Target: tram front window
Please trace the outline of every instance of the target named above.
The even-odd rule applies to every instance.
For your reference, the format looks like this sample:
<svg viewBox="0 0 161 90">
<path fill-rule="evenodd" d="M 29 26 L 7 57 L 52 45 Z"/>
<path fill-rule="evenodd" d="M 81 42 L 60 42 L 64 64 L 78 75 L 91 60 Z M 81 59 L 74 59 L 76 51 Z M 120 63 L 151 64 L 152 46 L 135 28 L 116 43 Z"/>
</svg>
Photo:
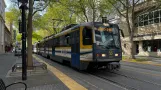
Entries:
<svg viewBox="0 0 161 90">
<path fill-rule="evenodd" d="M 83 45 L 92 45 L 92 29 L 85 27 L 83 30 Z"/>
<path fill-rule="evenodd" d="M 102 27 L 98 27 L 97 30 L 95 30 L 96 43 L 97 45 L 103 47 L 101 48 L 110 49 L 111 48 L 120 49 L 120 47 L 119 35 L 118 31 L 119 31 L 118 28 L 114 28 Z"/>
</svg>

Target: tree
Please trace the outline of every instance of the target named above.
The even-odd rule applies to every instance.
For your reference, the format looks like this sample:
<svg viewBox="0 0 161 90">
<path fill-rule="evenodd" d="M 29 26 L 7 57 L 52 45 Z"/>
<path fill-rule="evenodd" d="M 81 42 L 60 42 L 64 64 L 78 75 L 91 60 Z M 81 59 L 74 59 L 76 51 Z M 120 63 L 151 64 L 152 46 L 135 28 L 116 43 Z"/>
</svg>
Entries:
<svg viewBox="0 0 161 90">
<path fill-rule="evenodd" d="M 98 21 L 102 15 L 109 13 L 110 12 L 106 11 L 112 9 L 108 7 L 104 7 L 103 4 L 105 3 L 102 3 L 106 0 L 59 0 L 59 4 L 66 7 L 71 13 L 72 15 L 73 13 L 76 17 L 77 22 L 91 22 Z"/>
<path fill-rule="evenodd" d="M 15 7 L 11 6 L 7 12 L 5 12 L 5 20 L 7 25 L 10 26 L 10 32 L 13 33 L 13 27 L 12 27 L 14 24 L 14 29 L 17 30 L 18 28 L 18 17 L 20 17 L 20 13 L 18 9 Z M 14 39 L 13 41 L 12 39 L 12 43 L 14 43 Z M 13 37 L 11 38 L 13 39 Z"/>
<path fill-rule="evenodd" d="M 32 36 L 33 28 L 33 24 L 32 19 L 33 21 L 33 16 L 39 11 L 43 11 L 49 4 L 50 0 L 41 1 L 37 0 L 38 2 L 33 1 L 35 0 L 29 0 L 29 8 L 28 15 L 28 19 L 27 23 L 28 21 L 27 26 L 27 44 L 28 48 L 27 49 L 28 54 L 27 55 L 27 65 L 28 67 L 32 67 L 33 65 L 32 50 Z"/>
<path fill-rule="evenodd" d="M 40 30 L 38 31 L 34 31 L 32 34 L 33 38 L 32 36 L 32 44 L 34 44 L 34 43 L 39 41 L 43 39 L 43 37 L 44 36 L 40 35 Z"/>
<path fill-rule="evenodd" d="M 113 6 L 117 11 L 120 15 L 120 16 L 125 18 L 126 19 L 127 27 L 128 27 L 129 39 L 130 53 L 129 51 L 130 55 L 129 58 L 134 59 L 135 58 L 133 52 L 133 46 L 134 48 L 133 44 L 134 45 L 133 41 L 134 31 L 134 22 L 135 18 L 134 15 L 135 17 L 134 8 L 136 5 L 138 1 L 139 3 L 139 0 L 135 1 L 137 0 L 116 0 L 110 1 L 112 0 L 107 0 L 112 6 L 113 4 Z M 123 8 L 120 8 L 121 5 Z"/>
<path fill-rule="evenodd" d="M 143 1 L 141 0 L 116 0 L 110 1 L 112 0 L 105 0 L 107 1 L 114 7 L 112 8 L 116 8 L 114 9 L 119 13 L 120 17 L 126 20 L 126 24 L 128 29 L 127 28 L 129 35 L 129 48 L 130 52 L 129 53 L 129 57 L 130 59 L 134 59 L 135 58 L 134 55 L 134 44 L 133 40 L 135 27 L 135 21 L 138 16 L 137 16 L 138 14 L 136 13 L 138 9 L 138 7 L 140 7 L 138 3 Z M 144 11 L 142 13 L 149 9 L 147 5 L 151 0 L 150 0 L 143 2 L 141 6 Z M 160 6 L 159 4 L 158 6 Z"/>
<path fill-rule="evenodd" d="M 54 34 L 60 31 L 61 29 L 62 28 L 67 25 L 73 23 L 77 23 L 75 22 L 76 20 L 74 14 L 71 19 L 71 17 L 68 16 L 70 16 L 70 12 L 65 6 L 61 5 L 58 3 L 53 3 L 53 4 L 49 6 L 46 10 L 45 14 L 44 14 L 40 16 L 36 16 L 39 18 L 37 19 L 33 22 L 36 27 L 36 28 L 41 29 L 48 31 L 48 34 Z M 56 30 L 53 29 L 55 28 Z"/>
</svg>

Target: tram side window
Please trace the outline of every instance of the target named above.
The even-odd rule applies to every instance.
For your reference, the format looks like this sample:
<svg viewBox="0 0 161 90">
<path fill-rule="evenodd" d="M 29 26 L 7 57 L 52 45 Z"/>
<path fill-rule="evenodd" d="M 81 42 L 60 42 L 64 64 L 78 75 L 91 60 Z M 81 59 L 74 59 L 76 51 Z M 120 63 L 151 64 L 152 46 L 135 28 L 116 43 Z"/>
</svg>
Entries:
<svg viewBox="0 0 161 90">
<path fill-rule="evenodd" d="M 83 45 L 92 45 L 92 29 L 86 28 L 84 28 L 83 31 Z"/>
<path fill-rule="evenodd" d="M 65 36 L 66 40 L 66 45 L 69 46 L 70 44 L 70 35 L 68 34 Z"/>
<path fill-rule="evenodd" d="M 65 36 L 61 36 L 60 39 L 60 46 L 66 46 L 65 40 Z"/>
<path fill-rule="evenodd" d="M 56 46 L 56 38 L 55 37 L 53 42 L 54 44 L 52 45 Z"/>
<path fill-rule="evenodd" d="M 56 39 L 56 46 L 60 46 L 60 41 L 59 37 L 57 38 Z"/>
</svg>

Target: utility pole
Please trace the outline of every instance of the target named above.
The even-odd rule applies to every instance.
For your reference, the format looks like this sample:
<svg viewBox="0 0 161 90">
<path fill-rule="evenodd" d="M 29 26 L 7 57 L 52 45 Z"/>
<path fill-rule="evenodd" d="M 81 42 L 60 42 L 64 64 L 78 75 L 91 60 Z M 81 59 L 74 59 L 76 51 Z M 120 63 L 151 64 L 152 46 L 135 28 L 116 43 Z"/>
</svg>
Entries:
<svg viewBox="0 0 161 90">
<path fill-rule="evenodd" d="M 22 80 L 27 80 L 27 71 L 26 58 L 26 35 L 27 37 L 26 32 L 26 14 L 25 13 L 27 9 L 27 6 L 28 0 L 18 0 L 18 4 L 20 1 L 21 5 L 19 8 L 21 9 L 22 13 L 22 28 L 21 26 L 22 30 Z"/>
</svg>

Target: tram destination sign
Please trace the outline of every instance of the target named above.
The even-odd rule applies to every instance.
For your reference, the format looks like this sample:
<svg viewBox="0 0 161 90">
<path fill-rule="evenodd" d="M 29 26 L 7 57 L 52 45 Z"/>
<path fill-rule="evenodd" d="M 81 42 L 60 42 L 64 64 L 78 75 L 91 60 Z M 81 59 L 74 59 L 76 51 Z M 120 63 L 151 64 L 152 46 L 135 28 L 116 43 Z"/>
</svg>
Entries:
<svg viewBox="0 0 161 90">
<path fill-rule="evenodd" d="M 99 26 L 98 31 L 103 31 L 112 32 L 112 28 L 108 28 L 100 27 Z"/>
</svg>

